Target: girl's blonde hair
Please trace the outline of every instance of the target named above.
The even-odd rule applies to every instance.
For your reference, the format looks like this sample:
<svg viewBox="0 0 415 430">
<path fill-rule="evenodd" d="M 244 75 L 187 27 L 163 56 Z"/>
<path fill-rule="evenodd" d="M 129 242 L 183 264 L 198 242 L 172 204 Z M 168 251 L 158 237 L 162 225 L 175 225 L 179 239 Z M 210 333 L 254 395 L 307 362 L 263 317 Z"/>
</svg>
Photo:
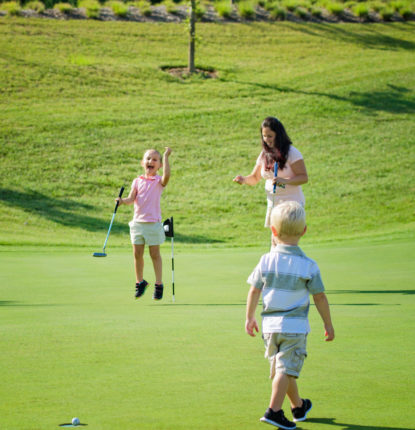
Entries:
<svg viewBox="0 0 415 430">
<path fill-rule="evenodd" d="M 150 152 L 154 152 L 158 154 L 160 161 L 162 161 L 162 157 L 160 152 L 158 150 L 154 149 L 149 149 L 145 151 L 143 155 L 143 159 L 145 158 L 146 154 Z"/>
<path fill-rule="evenodd" d="M 271 215 L 271 224 L 277 231 L 279 236 L 300 236 L 303 234 L 306 224 L 305 215 L 305 211 L 302 205 L 295 201 L 286 201 L 273 208 Z"/>
</svg>

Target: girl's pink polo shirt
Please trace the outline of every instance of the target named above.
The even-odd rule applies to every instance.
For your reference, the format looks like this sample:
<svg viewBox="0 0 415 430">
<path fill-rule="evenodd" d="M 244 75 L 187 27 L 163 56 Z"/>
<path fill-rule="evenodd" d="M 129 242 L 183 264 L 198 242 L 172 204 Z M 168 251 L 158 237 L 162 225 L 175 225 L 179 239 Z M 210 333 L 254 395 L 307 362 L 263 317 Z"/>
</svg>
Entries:
<svg viewBox="0 0 415 430">
<path fill-rule="evenodd" d="M 162 177 L 158 175 L 150 176 L 151 177 L 140 176 L 132 181 L 132 189 L 136 189 L 137 193 L 134 203 L 134 216 L 133 221 L 138 222 L 161 222 L 161 214 L 160 199 L 164 188 L 161 183 Z"/>
</svg>

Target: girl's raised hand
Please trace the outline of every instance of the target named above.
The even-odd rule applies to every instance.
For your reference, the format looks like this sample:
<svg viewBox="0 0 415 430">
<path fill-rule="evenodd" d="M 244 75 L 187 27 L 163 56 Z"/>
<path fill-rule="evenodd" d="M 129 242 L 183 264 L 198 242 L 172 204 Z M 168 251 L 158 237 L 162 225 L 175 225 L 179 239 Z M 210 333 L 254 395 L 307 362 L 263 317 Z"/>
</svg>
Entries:
<svg viewBox="0 0 415 430">
<path fill-rule="evenodd" d="M 243 176 L 239 175 L 237 176 L 232 180 L 235 182 L 239 184 L 243 184 L 245 182 L 245 178 Z"/>
<path fill-rule="evenodd" d="M 165 151 L 164 155 L 167 156 L 169 156 L 171 154 L 172 150 L 170 147 L 165 147 Z"/>
</svg>

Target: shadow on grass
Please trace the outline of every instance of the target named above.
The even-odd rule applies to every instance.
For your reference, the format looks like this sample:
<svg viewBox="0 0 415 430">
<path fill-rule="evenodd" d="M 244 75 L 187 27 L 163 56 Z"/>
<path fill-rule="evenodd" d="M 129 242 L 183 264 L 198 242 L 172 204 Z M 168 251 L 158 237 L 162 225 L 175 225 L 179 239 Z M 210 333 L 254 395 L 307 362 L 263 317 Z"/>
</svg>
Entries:
<svg viewBox="0 0 415 430">
<path fill-rule="evenodd" d="M 415 43 L 404 39 L 384 34 L 383 30 L 388 24 L 380 26 L 365 25 L 362 32 L 362 27 L 355 27 L 349 26 L 346 28 L 336 25 L 328 25 L 324 24 L 318 25 L 300 25 L 287 23 L 288 27 L 295 31 L 307 34 L 313 36 L 333 40 L 338 42 L 353 43 L 369 49 L 388 50 L 404 50 L 413 51 L 415 48 Z M 415 25 L 408 21 L 405 25 L 400 27 L 401 30 L 411 32 L 415 31 Z"/>
<path fill-rule="evenodd" d="M 28 190 L 24 192 L 0 188 L 0 200 L 8 206 L 21 208 L 24 212 L 42 217 L 48 220 L 67 227 L 80 227 L 85 230 L 95 232 L 108 229 L 109 221 L 105 222 L 97 218 L 79 214 L 77 211 L 82 210 L 92 210 L 94 206 L 77 202 L 68 198 L 64 199 L 53 198 L 34 190 Z"/>
<path fill-rule="evenodd" d="M 409 289 L 407 290 L 331 290 L 326 292 L 329 294 L 396 294 L 411 295 L 415 294 L 415 290 L 411 290 Z"/>
<path fill-rule="evenodd" d="M 58 306 L 62 306 L 64 305 L 54 304 L 37 304 L 25 303 L 17 301 L 0 301 L 0 308 L 1 306 L 14 307 L 41 307 Z"/>
<path fill-rule="evenodd" d="M 322 97 L 341 102 L 348 103 L 368 111 L 382 111 L 392 113 L 415 113 L 415 95 L 412 89 L 401 86 L 390 84 L 383 91 L 363 92 L 350 92 L 348 97 L 335 95 L 335 94 L 316 91 L 308 91 L 270 84 L 263 84 L 252 82 L 245 82 L 233 80 L 228 80 L 231 82 L 248 85 L 278 92 Z"/>
<path fill-rule="evenodd" d="M 388 427 L 360 425 L 355 424 L 339 423 L 335 422 L 335 418 L 311 418 L 306 420 L 307 422 L 314 423 L 336 426 L 340 427 L 344 430 L 413 430 L 413 428 L 401 427 L 396 427 L 386 426 Z M 301 428 L 306 428 L 305 424 L 303 427 Z"/>
<path fill-rule="evenodd" d="M 207 244 L 220 243 L 224 243 L 225 241 L 218 239 L 212 238 L 208 238 L 203 236 L 197 235 L 187 235 L 175 232 L 174 233 L 175 235 L 174 240 L 178 242 L 184 243 L 195 244 Z"/>
<path fill-rule="evenodd" d="M 236 303 L 228 303 L 230 304 L 223 303 L 204 303 L 206 304 L 200 303 L 164 303 L 157 306 L 192 306 L 197 307 L 197 306 L 201 307 L 212 306 L 246 306 L 246 303 L 242 303 L 238 304 Z"/>
<path fill-rule="evenodd" d="M 67 227 L 77 227 L 90 232 L 103 232 L 103 236 L 108 230 L 111 219 L 112 213 L 108 213 L 108 220 L 102 220 L 98 218 L 80 214 L 79 211 L 84 210 L 93 210 L 95 206 L 78 202 L 68 198 L 60 199 L 51 197 L 34 190 L 28 190 L 23 192 L 4 188 L 0 188 L 0 199 L 5 205 L 22 209 L 25 213 L 42 217 L 47 220 L 61 225 Z M 175 241 L 194 244 L 205 244 L 222 243 L 225 241 L 218 239 L 205 237 L 200 235 L 189 235 L 178 233 L 175 236 Z M 118 233 L 129 234 L 129 228 L 127 224 L 123 225 L 114 223 L 110 234 Z"/>
</svg>

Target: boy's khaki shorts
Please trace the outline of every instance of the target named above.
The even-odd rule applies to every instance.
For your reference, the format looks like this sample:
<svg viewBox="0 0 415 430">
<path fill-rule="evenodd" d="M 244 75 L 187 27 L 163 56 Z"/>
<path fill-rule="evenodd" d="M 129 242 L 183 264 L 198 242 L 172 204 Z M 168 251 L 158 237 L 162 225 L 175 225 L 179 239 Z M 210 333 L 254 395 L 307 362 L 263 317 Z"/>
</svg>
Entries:
<svg viewBox="0 0 415 430">
<path fill-rule="evenodd" d="M 270 365 L 270 378 L 273 379 L 276 373 L 283 373 L 298 378 L 306 356 L 307 356 L 306 347 L 306 334 L 292 333 L 264 333 L 263 336 L 265 348 L 265 358 L 268 358 Z"/>
<path fill-rule="evenodd" d="M 149 246 L 161 245 L 165 240 L 165 233 L 163 228 L 162 223 L 143 223 L 131 221 L 129 224 L 130 228 L 130 233 L 131 243 L 134 245 L 142 245 L 146 244 Z"/>
</svg>

